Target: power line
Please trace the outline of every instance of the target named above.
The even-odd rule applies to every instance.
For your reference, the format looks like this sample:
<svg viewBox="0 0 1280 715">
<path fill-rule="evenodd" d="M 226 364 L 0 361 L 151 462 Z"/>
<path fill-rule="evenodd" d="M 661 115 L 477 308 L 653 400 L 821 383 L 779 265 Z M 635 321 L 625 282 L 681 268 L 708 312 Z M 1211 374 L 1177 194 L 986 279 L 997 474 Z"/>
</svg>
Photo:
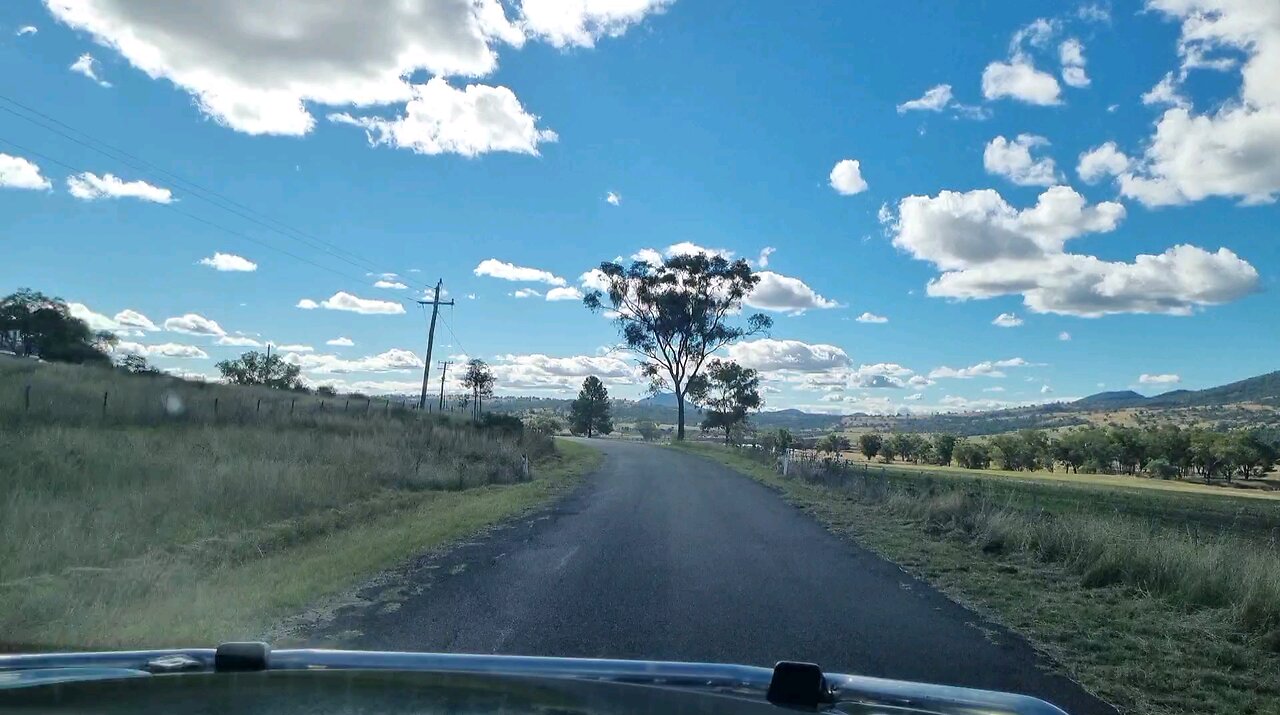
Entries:
<svg viewBox="0 0 1280 715">
<path fill-rule="evenodd" d="M 0 110 L 47 130 L 79 145 L 144 173 L 148 171 L 160 174 L 196 198 L 266 229 L 325 253 L 336 259 L 375 275 L 381 273 L 367 260 L 347 250 L 257 211 L 215 191 L 167 170 L 129 152 L 96 138 L 36 109 L 4 95 L 0 94 L 0 100 L 19 108 L 21 112 L 2 105 Z M 63 128 L 84 138 L 79 138 L 57 128 L 49 123 Z M 48 121 L 43 122 L 22 112 L 25 112 Z"/>
</svg>

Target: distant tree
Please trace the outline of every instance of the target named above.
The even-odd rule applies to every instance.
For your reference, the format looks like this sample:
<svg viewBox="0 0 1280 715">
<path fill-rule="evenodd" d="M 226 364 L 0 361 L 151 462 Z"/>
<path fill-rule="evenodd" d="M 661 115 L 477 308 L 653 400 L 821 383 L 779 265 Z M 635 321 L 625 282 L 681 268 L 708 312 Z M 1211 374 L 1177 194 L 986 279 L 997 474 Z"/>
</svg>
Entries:
<svg viewBox="0 0 1280 715">
<path fill-rule="evenodd" d="M 612 310 L 626 347 L 643 358 L 642 369 L 654 393 L 664 388 L 673 391 L 677 407 L 677 440 L 685 439 L 685 398 L 691 383 L 696 384 L 706 361 L 715 351 L 744 337 L 766 331 L 772 324 L 771 318 L 759 313 L 748 316 L 745 327 L 731 326 L 728 322 L 760 280 L 745 260 L 729 261 L 722 256 L 699 253 L 669 257 L 660 266 L 637 260 L 628 269 L 616 262 L 603 262 L 594 276 L 604 287 L 587 292 L 583 304 L 592 311 Z"/>
<path fill-rule="evenodd" d="M 63 300 L 28 289 L 22 289 L 0 299 L 0 348 L 25 356 L 37 356 L 45 360 L 75 363 L 110 364 L 106 350 L 115 344 L 115 335 L 105 331 L 94 332 L 84 321 L 74 317 Z"/>
<path fill-rule="evenodd" d="M 315 391 L 316 394 L 323 397 L 334 397 L 337 395 L 337 391 L 333 386 L 318 386 Z"/>
<path fill-rule="evenodd" d="M 161 373 L 159 369 L 149 363 L 144 356 L 130 353 L 123 356 L 118 362 L 118 367 L 128 373 L 138 375 L 157 375 Z"/>
<path fill-rule="evenodd" d="M 256 351 L 244 352 L 238 359 L 220 361 L 216 365 L 224 380 L 231 384 L 263 386 L 276 389 L 296 390 L 304 387 L 300 378 L 301 366 L 286 362 L 280 355 L 269 355 Z"/>
<path fill-rule="evenodd" d="M 751 411 L 759 409 L 762 404 L 759 388 L 760 381 L 756 370 L 743 367 L 736 362 L 714 359 L 708 363 L 705 374 L 701 375 L 689 382 L 689 392 L 692 402 L 705 408 L 706 416 L 701 426 L 702 430 L 724 429 L 725 443 L 729 445 L 731 433 L 745 424 Z"/>
<path fill-rule="evenodd" d="M 636 424 L 636 430 L 644 441 L 649 442 L 656 441 L 662 435 L 657 425 L 652 420 L 642 420 Z"/>
<path fill-rule="evenodd" d="M 816 445 L 816 451 L 829 453 L 833 456 L 841 452 L 849 450 L 851 446 L 849 439 L 844 435 L 840 433 L 831 433 L 819 439 Z"/>
<path fill-rule="evenodd" d="M 787 428 L 780 428 L 773 432 L 773 442 L 775 450 L 779 452 L 785 452 L 794 445 L 795 439 L 792 433 Z"/>
<path fill-rule="evenodd" d="M 576 400 L 571 404 L 570 429 L 575 434 L 584 434 L 589 438 L 596 434 L 609 434 L 613 430 L 607 389 L 597 376 L 592 375 L 586 378 Z"/>
<path fill-rule="evenodd" d="M 896 442 L 891 434 L 888 438 L 884 438 L 881 443 L 878 454 L 882 462 L 891 464 L 898 455 Z"/>
<path fill-rule="evenodd" d="M 900 432 L 896 432 L 889 435 L 884 441 L 881 448 L 882 455 L 886 447 L 895 457 L 905 460 L 903 461 L 916 459 L 915 451 L 917 444 L 914 435 Z"/>
<path fill-rule="evenodd" d="M 872 460 L 880 451 L 883 441 L 881 435 L 874 433 L 865 433 L 859 436 L 858 444 L 860 453 L 868 460 Z"/>
<path fill-rule="evenodd" d="M 954 446 L 953 453 L 953 460 L 962 467 L 969 469 L 985 469 L 989 467 L 991 460 L 990 450 L 985 444 L 969 440 L 959 439 Z"/>
<path fill-rule="evenodd" d="M 1164 457 L 1158 457 L 1148 461 L 1144 468 L 1144 472 L 1149 476 L 1161 479 L 1170 479 L 1178 475 L 1178 468 Z"/>
<path fill-rule="evenodd" d="M 493 396 L 496 379 L 486 362 L 478 358 L 473 358 L 467 362 L 462 381 L 463 386 L 468 388 L 471 392 L 472 416 L 474 420 L 483 410 L 483 399 Z"/>
<path fill-rule="evenodd" d="M 540 412 L 532 415 L 525 419 L 525 424 L 526 428 L 534 432 L 548 436 L 556 434 L 564 428 L 563 422 L 555 416 L 547 413 Z"/>
<path fill-rule="evenodd" d="M 934 462 L 939 465 L 946 466 L 950 464 L 952 460 L 955 447 L 958 439 L 956 435 L 948 433 L 943 433 L 935 436 L 932 445 L 932 453 Z"/>
</svg>

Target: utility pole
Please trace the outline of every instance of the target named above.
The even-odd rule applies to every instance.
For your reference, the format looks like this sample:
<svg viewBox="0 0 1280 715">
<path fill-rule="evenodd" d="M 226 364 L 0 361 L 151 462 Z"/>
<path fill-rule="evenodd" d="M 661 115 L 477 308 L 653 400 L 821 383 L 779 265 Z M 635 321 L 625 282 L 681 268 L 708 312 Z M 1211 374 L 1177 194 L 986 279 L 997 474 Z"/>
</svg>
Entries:
<svg viewBox="0 0 1280 715">
<path fill-rule="evenodd" d="M 418 300 L 419 304 L 432 306 L 432 313 L 429 327 L 427 349 L 424 365 L 424 372 L 419 404 L 419 411 L 426 409 L 426 403 L 430 368 L 433 348 L 435 326 L 437 321 L 438 309 L 440 305 L 455 305 L 452 299 L 444 303 L 440 302 L 440 292 L 443 279 L 439 279 L 435 288 L 433 301 Z"/>
<path fill-rule="evenodd" d="M 439 361 L 439 365 L 441 369 L 440 391 L 439 402 L 439 408 L 440 412 L 443 412 L 444 404 L 444 388 L 446 375 L 448 366 L 454 363 L 450 361 Z"/>
</svg>

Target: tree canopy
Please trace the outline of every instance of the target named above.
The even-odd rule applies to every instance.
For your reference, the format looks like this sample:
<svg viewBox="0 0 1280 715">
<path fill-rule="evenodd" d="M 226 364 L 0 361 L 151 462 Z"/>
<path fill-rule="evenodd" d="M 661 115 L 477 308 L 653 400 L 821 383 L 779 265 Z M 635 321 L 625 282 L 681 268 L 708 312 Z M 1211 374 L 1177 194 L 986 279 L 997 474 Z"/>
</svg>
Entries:
<svg viewBox="0 0 1280 715">
<path fill-rule="evenodd" d="M 93 331 L 86 322 L 72 316 L 66 303 L 61 299 L 28 289 L 21 289 L 0 300 L 0 348 L 25 356 L 37 356 L 45 360 L 76 363 L 110 364 L 106 349 L 116 342 L 116 337 L 108 331 Z"/>
<path fill-rule="evenodd" d="M 611 310 L 627 348 L 643 359 L 641 366 L 653 392 L 666 388 L 674 393 L 677 406 L 677 440 L 685 438 L 685 400 L 691 382 L 696 381 L 709 357 L 717 350 L 743 337 L 766 331 L 772 324 L 771 318 L 759 313 L 748 316 L 743 327 L 728 323 L 759 280 L 745 260 L 729 261 L 722 256 L 697 253 L 668 257 L 660 266 L 639 260 L 627 268 L 616 262 L 604 262 L 592 275 L 603 287 L 586 293 L 583 305 L 595 312 Z"/>
<path fill-rule="evenodd" d="M 256 385 L 285 390 L 298 390 L 304 387 L 300 377 L 300 366 L 287 362 L 279 355 L 270 355 L 256 351 L 244 352 L 238 359 L 220 361 L 216 365 L 224 380 L 232 384 L 245 385 Z"/>
<path fill-rule="evenodd" d="M 488 365 L 483 359 L 473 358 L 467 362 L 462 382 L 463 386 L 471 391 L 471 403 L 473 417 L 481 413 L 484 399 L 493 396 L 496 379 Z"/>
<path fill-rule="evenodd" d="M 699 376 L 690 383 L 689 390 L 693 402 L 707 410 L 701 428 L 705 430 L 724 429 L 725 443 L 729 444 L 732 432 L 744 426 L 751 411 L 759 409 L 763 403 L 759 390 L 760 379 L 756 370 L 744 367 L 734 362 L 714 359 L 708 363 L 705 374 Z"/>
<path fill-rule="evenodd" d="M 607 389 L 599 378 L 593 375 L 586 377 L 577 398 L 571 405 L 570 428 L 574 434 L 585 434 L 588 438 L 596 434 L 610 434 L 613 430 Z"/>
</svg>

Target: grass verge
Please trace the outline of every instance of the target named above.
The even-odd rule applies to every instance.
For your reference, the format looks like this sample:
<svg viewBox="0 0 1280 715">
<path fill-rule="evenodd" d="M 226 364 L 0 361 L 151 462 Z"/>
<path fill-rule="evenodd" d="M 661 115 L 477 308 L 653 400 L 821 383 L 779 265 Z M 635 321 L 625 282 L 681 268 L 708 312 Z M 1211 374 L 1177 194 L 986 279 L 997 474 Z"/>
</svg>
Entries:
<svg viewBox="0 0 1280 715">
<path fill-rule="evenodd" d="M 929 486 L 882 482 L 878 491 L 828 486 L 782 476 L 750 456 L 710 445 L 688 444 L 679 448 L 724 463 L 771 487 L 838 534 L 850 537 L 924 578 L 951 597 L 1021 633 L 1084 686 L 1127 711 L 1156 714 L 1280 712 L 1280 632 L 1274 619 L 1280 567 L 1275 548 L 1230 536 L 1192 536 L 1162 524 L 1109 509 L 1110 489 L 1097 487 L 1091 500 L 1038 503 L 1008 497 L 999 500 L 975 498 L 972 490 L 935 479 Z"/>
<path fill-rule="evenodd" d="M 56 613 L 6 632 L 6 639 L 20 639 L 15 645 L 44 650 L 52 648 L 104 648 L 184 646 L 258 637 L 273 623 L 327 595 L 346 590 L 375 573 L 423 551 L 430 550 L 537 507 L 565 491 L 599 463 L 600 453 L 586 446 L 558 440 L 556 453 L 535 464 L 534 479 L 525 482 L 481 486 L 457 491 L 429 491 L 404 494 L 381 510 L 367 504 L 353 505 L 348 519 L 337 517 L 332 528 L 256 556 L 210 567 L 197 560 L 171 555 L 137 559 L 111 568 L 84 568 L 32 580 L 0 590 L 0 598 L 9 601 L 0 611 L 50 598 L 57 606 Z"/>
</svg>

